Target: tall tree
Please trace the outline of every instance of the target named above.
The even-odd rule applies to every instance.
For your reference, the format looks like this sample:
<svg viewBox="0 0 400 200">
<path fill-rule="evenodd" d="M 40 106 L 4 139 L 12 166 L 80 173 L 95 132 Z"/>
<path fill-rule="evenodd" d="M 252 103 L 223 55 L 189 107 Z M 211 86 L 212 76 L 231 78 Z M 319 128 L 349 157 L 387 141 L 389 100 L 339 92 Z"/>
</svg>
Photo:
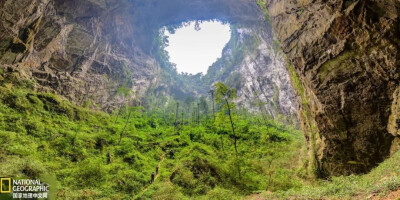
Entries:
<svg viewBox="0 0 400 200">
<path fill-rule="evenodd" d="M 235 154 L 237 161 L 237 166 L 239 178 L 241 177 L 240 167 L 238 157 L 238 147 L 237 149 L 238 143 L 238 139 L 235 130 L 235 125 L 233 119 L 233 114 L 232 112 L 235 106 L 233 102 L 232 102 L 236 97 L 236 92 L 234 88 L 230 88 L 222 82 L 219 82 L 215 84 L 215 101 L 218 103 L 223 104 L 226 109 L 228 114 L 232 132 L 234 143 Z"/>
<path fill-rule="evenodd" d="M 176 127 L 178 122 L 178 118 L 179 106 L 179 100 L 176 104 L 175 120 L 174 127 L 175 125 L 175 129 Z"/>
<path fill-rule="evenodd" d="M 212 102 L 213 114 L 214 122 L 216 117 L 215 114 L 215 108 L 214 103 L 215 105 L 214 101 L 215 97 L 214 98 L 215 94 L 215 91 L 214 90 L 210 90 L 209 92 L 211 96 Z"/>
<path fill-rule="evenodd" d="M 120 134 L 120 137 L 118 143 L 119 145 L 122 139 L 128 124 L 129 124 L 132 113 L 132 109 L 129 109 L 129 113 L 127 118 L 123 129 Z"/>
<path fill-rule="evenodd" d="M 182 108 L 181 119 L 182 126 L 184 123 L 184 112 Z"/>
<path fill-rule="evenodd" d="M 190 108 L 192 104 L 192 103 L 194 100 L 194 98 L 190 96 L 191 97 L 186 97 L 184 102 L 187 108 L 187 113 L 189 116 L 187 117 L 188 123 L 190 123 L 189 118 L 190 120 Z"/>
<path fill-rule="evenodd" d="M 200 122 L 200 103 L 197 103 L 197 123 L 199 126 Z"/>
<path fill-rule="evenodd" d="M 268 124 L 267 116 L 267 112 L 266 107 L 265 108 L 266 103 L 262 101 L 259 93 L 255 92 L 254 91 L 254 95 L 256 99 L 255 102 L 255 106 L 256 104 L 257 108 L 258 106 L 265 125 L 267 126 Z"/>
<path fill-rule="evenodd" d="M 116 92 L 119 97 L 120 95 L 123 99 L 123 101 L 125 101 L 127 97 L 131 94 L 132 90 L 125 85 L 124 85 L 120 87 L 119 87 Z M 114 122 L 114 124 L 116 123 L 122 111 L 122 108 L 127 105 L 124 103 L 123 102 L 120 106 L 119 110 L 117 114 L 116 118 Z"/>
<path fill-rule="evenodd" d="M 199 100 L 200 102 L 200 107 L 202 110 L 203 115 L 205 115 L 205 116 L 208 121 L 208 106 L 206 98 L 203 96 L 202 97 L 201 96 Z"/>
</svg>

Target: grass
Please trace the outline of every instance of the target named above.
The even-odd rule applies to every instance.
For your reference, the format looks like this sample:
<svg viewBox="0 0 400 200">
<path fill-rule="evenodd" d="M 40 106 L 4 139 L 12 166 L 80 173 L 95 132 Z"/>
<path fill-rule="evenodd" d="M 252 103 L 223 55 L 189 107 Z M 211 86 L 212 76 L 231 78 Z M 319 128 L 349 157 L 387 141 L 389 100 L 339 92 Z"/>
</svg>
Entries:
<svg viewBox="0 0 400 200">
<path fill-rule="evenodd" d="M 144 199 L 247 199 L 253 195 L 269 199 L 346 199 L 363 198 L 372 194 L 383 196 L 400 187 L 400 152 L 394 155 L 368 174 L 356 176 L 334 177 L 330 180 L 311 180 L 307 170 L 307 154 L 302 133 L 296 129 L 273 121 L 262 121 L 262 117 L 250 113 L 234 116 L 238 136 L 238 156 L 236 157 L 229 129 L 222 112 L 217 115 L 218 121 L 214 124 L 210 118 L 202 117 L 199 124 L 192 122 L 188 116 L 178 126 L 174 127 L 174 102 L 163 110 L 147 110 L 141 107 L 124 108 L 118 119 L 115 113 L 109 114 L 76 106 L 54 94 L 38 93 L 33 91 L 33 81 L 22 81 L 17 72 L 12 73 L 0 71 L 0 176 L 18 178 L 38 178 L 50 185 L 50 195 L 59 199 L 129 199 L 134 197 Z M 123 138 L 118 142 L 129 111 L 133 113 Z M 150 185 L 150 175 L 160 163 L 158 178 L 154 183 Z M 0 199 L 10 198 L 3 194 Z M 166 158 L 160 162 L 163 154 Z M 237 165 L 241 171 L 239 176 Z"/>
<path fill-rule="evenodd" d="M 245 116 L 235 115 L 239 145 L 239 157 L 235 156 L 232 137 L 229 133 L 230 127 L 222 119 L 216 125 L 210 117 L 202 116 L 200 124 L 194 123 L 188 117 L 177 127 L 173 127 L 175 106 L 168 106 L 164 109 L 149 110 L 142 107 L 125 107 L 117 119 L 117 112 L 109 114 L 77 106 L 57 95 L 45 93 L 38 93 L 33 90 L 35 82 L 23 81 L 18 72 L 0 72 L 0 177 L 37 178 L 52 184 L 50 194 L 59 199 L 129 199 L 143 192 L 140 199 L 239 199 L 255 192 L 267 189 L 271 191 L 285 190 L 301 186 L 298 167 L 302 163 L 297 151 L 303 148 L 303 138 L 301 132 L 294 128 L 271 121 L 261 122 L 262 117 L 249 113 Z M 150 175 L 158 164 L 163 153 L 167 155 L 161 165 L 159 177 L 154 184 L 150 184 Z M 127 120 L 128 112 L 133 112 L 123 138 L 119 144 L 120 134 Z M 239 164 L 241 175 L 235 169 Z M 10 198 L 3 195 L 2 199 Z"/>
<path fill-rule="evenodd" d="M 264 194 L 266 199 L 285 199 L 289 197 L 299 199 L 346 199 L 365 198 L 373 194 L 376 196 L 384 196 L 391 191 L 398 190 L 400 186 L 400 151 L 367 174 L 356 176 L 356 175 L 336 177 L 332 178 L 332 180 L 326 181 L 321 180 L 297 189 L 292 189 L 285 191 L 277 192 L 271 195 Z"/>
</svg>

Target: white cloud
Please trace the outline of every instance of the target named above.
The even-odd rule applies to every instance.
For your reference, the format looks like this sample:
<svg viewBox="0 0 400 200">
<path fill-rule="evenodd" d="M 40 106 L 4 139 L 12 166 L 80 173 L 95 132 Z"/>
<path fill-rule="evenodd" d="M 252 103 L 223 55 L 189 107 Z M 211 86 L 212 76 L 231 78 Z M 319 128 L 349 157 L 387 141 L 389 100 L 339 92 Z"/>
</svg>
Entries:
<svg viewBox="0 0 400 200">
<path fill-rule="evenodd" d="M 195 74 L 201 72 L 206 75 L 209 66 L 211 66 L 217 59 L 221 57 L 223 48 L 229 42 L 231 35 L 230 24 L 223 24 L 217 21 L 208 21 L 200 24 L 201 30 L 197 31 L 195 29 L 195 23 L 190 23 L 190 25 L 176 30 L 174 34 L 172 34 L 165 30 L 165 35 L 169 37 L 169 46 L 165 48 L 168 52 L 170 57 L 170 62 L 175 63 L 179 73 L 184 72 Z"/>
</svg>

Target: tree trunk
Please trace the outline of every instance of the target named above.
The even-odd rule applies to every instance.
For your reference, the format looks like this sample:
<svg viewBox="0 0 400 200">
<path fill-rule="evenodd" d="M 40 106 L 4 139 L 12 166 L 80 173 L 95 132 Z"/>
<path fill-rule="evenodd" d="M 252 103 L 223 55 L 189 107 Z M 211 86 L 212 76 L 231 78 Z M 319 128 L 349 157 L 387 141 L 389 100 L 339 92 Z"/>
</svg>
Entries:
<svg viewBox="0 0 400 200">
<path fill-rule="evenodd" d="M 129 111 L 128 117 L 126 121 L 125 125 L 120 135 L 119 141 L 118 144 L 119 145 L 122 139 L 124 133 L 129 122 L 131 115 L 131 113 L 133 112 Z"/>
<path fill-rule="evenodd" d="M 177 104 L 176 110 L 175 121 L 175 125 L 174 123 L 175 129 L 177 127 L 178 117 L 179 105 L 179 101 Z"/>
<path fill-rule="evenodd" d="M 200 110 L 199 105 L 201 104 L 197 103 L 197 123 L 199 127 L 200 121 Z"/>
<path fill-rule="evenodd" d="M 236 137 L 234 125 L 231 113 L 231 109 L 228 101 L 225 97 L 225 101 L 227 105 L 229 118 L 230 120 L 232 131 L 234 138 L 234 144 L 235 152 L 237 163 L 237 167 L 238 171 L 239 179 L 241 179 L 241 175 L 239 162 L 238 158 L 237 141 L 237 137 Z"/>
<path fill-rule="evenodd" d="M 237 147 L 237 139 L 236 137 L 234 125 L 231 113 L 231 111 L 229 103 L 227 99 L 225 99 L 226 104 L 228 109 L 228 113 L 229 117 L 232 130 L 232 131 L 234 138 L 234 144 L 236 156 L 238 154 Z"/>
<path fill-rule="evenodd" d="M 213 114 L 214 122 L 216 118 L 215 113 L 214 99 L 214 92 L 211 92 L 212 98 Z"/>
<path fill-rule="evenodd" d="M 122 110 L 122 108 L 124 104 L 123 103 L 120 107 L 115 120 L 114 123 L 115 125 L 117 121 Z"/>
</svg>

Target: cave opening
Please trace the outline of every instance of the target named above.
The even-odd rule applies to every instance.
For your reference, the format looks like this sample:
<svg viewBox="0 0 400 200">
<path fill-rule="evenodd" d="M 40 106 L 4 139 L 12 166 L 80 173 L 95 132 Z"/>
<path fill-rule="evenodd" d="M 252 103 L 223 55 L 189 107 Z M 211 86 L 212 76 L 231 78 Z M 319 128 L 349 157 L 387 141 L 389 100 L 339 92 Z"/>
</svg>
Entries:
<svg viewBox="0 0 400 200">
<path fill-rule="evenodd" d="M 216 20 L 209 20 L 205 21 L 191 21 L 182 23 L 178 26 L 173 27 L 171 26 L 165 26 L 160 31 L 163 37 L 163 46 L 169 60 L 175 66 L 178 73 L 195 74 L 201 73 L 204 76 L 207 72 L 209 67 L 221 57 L 223 49 L 231 38 L 231 29 L 229 23 Z"/>
<path fill-rule="evenodd" d="M 378 198 L 384 195 L 399 196 L 400 153 L 399 108 L 400 95 L 398 63 L 399 58 L 399 15 L 400 1 L 359 1 L 351 0 L 325 1 L 259 0 L 51 0 L 0 0 L 0 97 L 1 173 L 4 177 L 43 178 L 43 184 L 60 186 L 58 191 L 51 191 L 50 196 L 68 199 L 102 198 L 107 199 L 261 199 L 305 198 L 309 199 L 356 198 Z M 220 27 L 206 34 L 208 22 Z M 0 195 L 0 199 L 11 197 L 12 193 Z M 179 49 L 179 44 L 195 49 Z M 315 178 L 327 178 L 324 182 Z"/>
<path fill-rule="evenodd" d="M 187 16 L 177 21 L 165 21 L 159 25 L 155 46 L 152 53 L 160 65 L 165 83 L 151 91 L 157 96 L 169 95 L 175 99 L 183 101 L 187 98 L 209 96 L 209 92 L 217 82 L 222 82 L 238 91 L 238 104 L 257 112 L 263 112 L 275 118 L 279 116 L 287 116 L 295 120 L 296 104 L 284 58 L 282 52 L 276 44 L 271 27 L 259 12 L 258 18 L 254 18 L 251 22 L 244 20 L 236 20 L 220 17 L 193 17 Z M 218 16 L 217 12 L 209 16 Z M 215 26 L 210 28 L 206 26 Z"/>
</svg>

